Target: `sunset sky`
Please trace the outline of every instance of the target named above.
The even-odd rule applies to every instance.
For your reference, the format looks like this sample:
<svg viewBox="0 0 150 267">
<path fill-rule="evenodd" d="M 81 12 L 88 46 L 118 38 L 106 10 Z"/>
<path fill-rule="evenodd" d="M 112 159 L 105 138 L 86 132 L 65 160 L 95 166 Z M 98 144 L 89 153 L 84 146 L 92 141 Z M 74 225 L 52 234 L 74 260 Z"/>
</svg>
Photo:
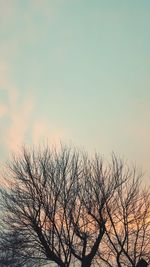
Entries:
<svg viewBox="0 0 150 267">
<path fill-rule="evenodd" d="M 43 142 L 56 143 L 60 141 L 78 146 L 92 153 L 96 150 L 107 157 L 113 151 L 132 162 L 136 162 L 138 166 L 150 174 L 150 0 L 144 0 L 91 0 L 0 0 L 0 157 L 1 163 L 7 159 L 11 151 L 17 151 L 22 144 L 38 144 Z"/>
</svg>

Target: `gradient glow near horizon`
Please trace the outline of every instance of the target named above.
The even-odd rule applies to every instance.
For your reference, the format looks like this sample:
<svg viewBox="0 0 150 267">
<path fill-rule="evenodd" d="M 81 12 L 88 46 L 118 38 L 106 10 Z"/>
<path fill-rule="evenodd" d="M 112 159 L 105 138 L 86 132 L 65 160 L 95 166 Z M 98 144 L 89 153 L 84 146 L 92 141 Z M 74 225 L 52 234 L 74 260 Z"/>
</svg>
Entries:
<svg viewBox="0 0 150 267">
<path fill-rule="evenodd" d="M 23 144 L 37 144 L 44 142 L 56 143 L 60 141 L 67 143 L 71 143 L 92 153 L 96 151 L 107 157 L 113 151 L 132 162 L 136 162 L 139 167 L 150 173 L 150 0 L 128 0 L 124 1 L 116 0 L 47 0 L 0 0 L 0 134 L 0 157 L 2 161 L 8 157 L 10 151 L 16 151 Z"/>
</svg>

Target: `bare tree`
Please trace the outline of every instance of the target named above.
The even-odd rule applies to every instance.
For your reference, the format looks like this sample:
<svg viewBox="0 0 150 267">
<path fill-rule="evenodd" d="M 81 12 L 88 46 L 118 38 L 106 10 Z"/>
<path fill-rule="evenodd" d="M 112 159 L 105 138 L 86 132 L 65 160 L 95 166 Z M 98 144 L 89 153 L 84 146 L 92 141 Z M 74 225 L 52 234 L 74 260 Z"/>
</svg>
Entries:
<svg viewBox="0 0 150 267">
<path fill-rule="evenodd" d="M 103 249 L 100 253 L 100 257 L 107 266 L 112 267 L 123 267 L 128 266 L 135 267 L 141 258 L 145 258 L 148 262 L 150 251 L 150 207 L 149 190 L 142 189 L 141 180 L 142 175 L 138 175 L 135 169 L 132 171 L 130 170 L 128 178 L 125 183 L 121 184 L 116 190 L 111 202 L 106 204 L 106 208 L 108 217 L 106 228 L 106 234 L 102 244 Z"/>
<path fill-rule="evenodd" d="M 121 189 L 126 181 L 129 181 L 130 174 L 121 161 L 114 156 L 112 158 L 112 162 L 107 164 L 97 155 L 92 159 L 85 154 L 62 146 L 59 151 L 48 148 L 30 151 L 25 148 L 20 156 L 14 156 L 12 162 L 7 165 L 7 169 L 6 177 L 8 181 L 8 188 L 2 188 L 1 193 L 2 199 L 1 204 L 3 208 L 3 223 L 6 235 L 7 236 L 17 233 L 18 241 L 14 242 L 15 254 L 23 266 L 29 260 L 33 262 L 38 260 L 44 263 L 51 262 L 55 263 L 61 267 L 67 267 L 75 262 L 75 266 L 89 267 L 95 263 L 98 257 L 98 251 L 102 251 L 102 240 L 104 239 L 106 230 L 109 237 L 108 223 L 114 210 L 113 202 L 115 197 Z M 8 248 L 12 246 L 12 242 L 6 242 Z M 11 239 L 3 238 L 9 240 Z"/>
</svg>

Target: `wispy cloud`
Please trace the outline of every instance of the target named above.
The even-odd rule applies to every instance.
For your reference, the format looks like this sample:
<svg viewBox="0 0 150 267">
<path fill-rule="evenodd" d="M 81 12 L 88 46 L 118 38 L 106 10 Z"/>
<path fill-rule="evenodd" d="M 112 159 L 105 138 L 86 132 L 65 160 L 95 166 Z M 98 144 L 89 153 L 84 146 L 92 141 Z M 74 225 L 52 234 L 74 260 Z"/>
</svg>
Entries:
<svg viewBox="0 0 150 267">
<path fill-rule="evenodd" d="M 27 99 L 22 105 L 13 109 L 13 107 L 10 111 L 9 114 L 10 124 L 6 133 L 5 138 L 5 144 L 7 148 L 13 151 L 17 150 L 26 140 L 26 136 L 28 132 L 29 128 L 30 116 L 34 106 L 33 101 Z"/>
<path fill-rule="evenodd" d="M 30 116 L 33 110 L 34 104 L 33 97 L 32 99 L 32 94 L 28 95 L 27 95 L 25 100 L 20 100 L 20 92 L 19 88 L 16 87 L 14 83 L 10 78 L 9 73 L 9 65 L 2 63 L 4 64 L 0 64 L 1 77 L 0 80 L 0 92 L 3 93 L 3 97 L 0 101 L 0 119 L 6 118 L 5 119 L 7 122 L 7 126 L 5 121 L 5 124 L 1 124 L 0 128 L 2 135 L 0 142 L 1 142 L 1 146 L 5 147 L 6 151 L 12 150 L 16 150 L 18 146 L 22 145 L 23 141 L 24 143 L 26 138 L 25 138 L 28 131 L 29 127 Z"/>
</svg>

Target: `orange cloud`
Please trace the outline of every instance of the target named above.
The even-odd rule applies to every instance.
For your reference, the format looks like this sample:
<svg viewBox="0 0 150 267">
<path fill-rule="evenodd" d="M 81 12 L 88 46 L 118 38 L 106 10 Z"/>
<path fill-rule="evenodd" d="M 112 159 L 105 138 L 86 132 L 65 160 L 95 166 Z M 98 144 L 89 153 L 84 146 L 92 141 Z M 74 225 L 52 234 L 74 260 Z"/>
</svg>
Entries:
<svg viewBox="0 0 150 267">
<path fill-rule="evenodd" d="M 13 82 L 12 82 L 10 78 L 9 71 L 10 70 L 9 65 L 4 62 L 1 62 L 0 67 L 1 76 L 0 77 L 0 90 L 4 92 L 6 96 L 5 102 L 4 103 L 0 103 L 0 118 L 1 118 L 6 115 L 9 122 L 9 124 L 7 127 L 3 127 L 1 130 L 2 134 L 1 142 L 6 150 L 12 150 L 14 151 L 25 142 L 26 136 L 29 126 L 30 116 L 33 110 L 34 105 L 32 95 L 31 95 L 25 99 L 23 103 L 19 103 L 19 89 L 15 87 Z"/>
<path fill-rule="evenodd" d="M 7 148 L 12 150 L 15 151 L 24 143 L 26 138 L 25 139 L 28 130 L 30 117 L 31 113 L 33 109 L 33 101 L 27 99 L 23 104 L 22 106 L 11 110 L 9 114 L 10 122 L 10 126 L 6 134 L 5 139 L 5 143 Z"/>
</svg>

